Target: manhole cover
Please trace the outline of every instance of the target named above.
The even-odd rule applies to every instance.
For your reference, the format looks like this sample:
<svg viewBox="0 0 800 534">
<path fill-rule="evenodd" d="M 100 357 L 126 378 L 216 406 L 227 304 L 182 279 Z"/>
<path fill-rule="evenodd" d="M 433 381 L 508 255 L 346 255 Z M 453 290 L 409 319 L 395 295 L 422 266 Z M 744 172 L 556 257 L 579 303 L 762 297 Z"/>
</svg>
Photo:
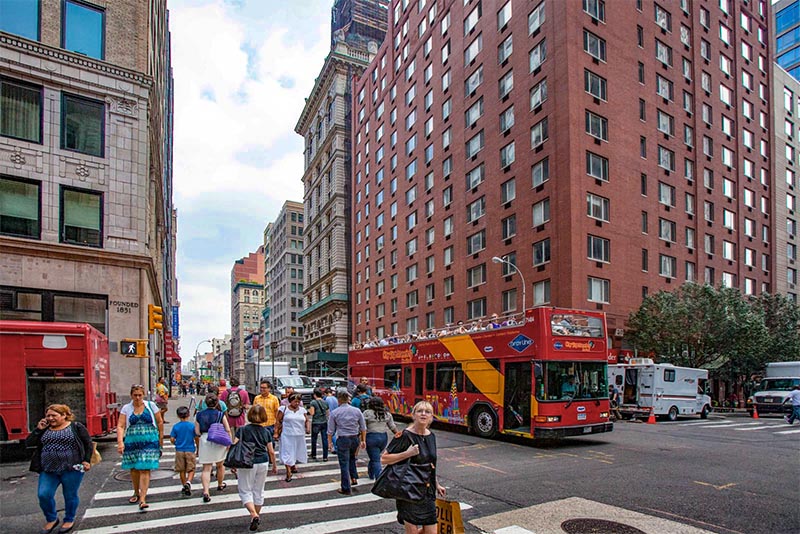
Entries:
<svg viewBox="0 0 800 534">
<path fill-rule="evenodd" d="M 568 534 L 646 534 L 646 533 L 634 527 L 616 522 L 599 519 L 579 518 L 565 521 L 561 524 L 562 530 Z"/>
<path fill-rule="evenodd" d="M 151 480 L 156 480 L 170 478 L 174 475 L 174 471 L 170 470 L 160 469 L 150 471 Z M 131 481 L 131 475 L 129 470 L 125 470 L 119 472 L 114 475 L 113 479 L 120 481 Z"/>
</svg>

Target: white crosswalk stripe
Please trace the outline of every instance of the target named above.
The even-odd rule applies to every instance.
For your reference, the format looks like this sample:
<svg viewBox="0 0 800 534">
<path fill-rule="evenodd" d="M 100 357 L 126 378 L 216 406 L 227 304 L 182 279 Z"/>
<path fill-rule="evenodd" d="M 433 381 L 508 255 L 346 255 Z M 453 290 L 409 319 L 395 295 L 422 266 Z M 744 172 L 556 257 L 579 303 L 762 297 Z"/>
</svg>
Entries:
<svg viewBox="0 0 800 534">
<path fill-rule="evenodd" d="M 778 420 L 763 420 L 765 419 L 754 420 L 750 419 L 745 422 L 735 422 L 735 420 L 730 420 L 714 422 L 705 421 L 685 423 L 675 423 L 680 426 L 693 427 L 693 429 L 706 429 L 715 430 L 719 429 L 724 430 L 731 429 L 737 431 L 768 431 L 773 434 L 782 435 L 800 433 L 800 429 L 795 430 L 789 429 L 787 424 Z"/>
</svg>

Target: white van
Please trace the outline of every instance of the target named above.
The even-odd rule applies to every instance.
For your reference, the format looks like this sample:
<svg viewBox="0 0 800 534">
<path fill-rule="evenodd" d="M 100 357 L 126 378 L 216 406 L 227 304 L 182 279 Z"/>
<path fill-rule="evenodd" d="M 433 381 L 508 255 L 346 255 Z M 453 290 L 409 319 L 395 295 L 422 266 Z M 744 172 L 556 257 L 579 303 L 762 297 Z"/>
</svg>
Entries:
<svg viewBox="0 0 800 534">
<path fill-rule="evenodd" d="M 665 416 L 671 421 L 675 421 L 679 415 L 698 415 L 705 420 L 711 409 L 711 398 L 705 393 L 708 376 L 708 370 L 680 367 L 665 363 L 656 364 L 649 358 L 632 359 L 629 364 L 608 365 L 609 383 L 616 385 L 620 392 L 621 401 L 620 412 L 629 415 L 649 415 L 651 408 L 655 416 Z"/>
</svg>

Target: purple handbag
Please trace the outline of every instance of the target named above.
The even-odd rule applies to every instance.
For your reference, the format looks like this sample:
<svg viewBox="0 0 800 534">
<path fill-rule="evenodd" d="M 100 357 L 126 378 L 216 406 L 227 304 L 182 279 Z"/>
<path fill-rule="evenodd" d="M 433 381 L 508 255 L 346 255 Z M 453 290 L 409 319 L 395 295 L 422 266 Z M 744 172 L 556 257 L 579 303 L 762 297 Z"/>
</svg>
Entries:
<svg viewBox="0 0 800 534">
<path fill-rule="evenodd" d="M 225 429 L 221 422 L 224 414 L 220 413 L 220 419 L 215 423 L 211 424 L 207 433 L 207 440 L 210 442 L 228 447 L 232 444 L 232 441 L 229 433 Z"/>
</svg>

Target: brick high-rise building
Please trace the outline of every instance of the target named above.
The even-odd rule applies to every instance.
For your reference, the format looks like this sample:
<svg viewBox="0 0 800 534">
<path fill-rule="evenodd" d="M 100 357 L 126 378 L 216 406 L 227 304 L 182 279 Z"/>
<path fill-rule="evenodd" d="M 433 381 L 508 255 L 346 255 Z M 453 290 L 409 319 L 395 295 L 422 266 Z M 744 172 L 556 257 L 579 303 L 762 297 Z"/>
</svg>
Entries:
<svg viewBox="0 0 800 534">
<path fill-rule="evenodd" d="M 231 272 L 231 334 L 230 339 L 231 361 L 230 377 L 236 377 L 243 383 L 245 379 L 244 365 L 246 358 L 246 349 L 244 341 L 247 336 L 258 331 L 263 306 L 264 292 L 263 282 L 264 278 L 264 249 L 260 247 L 255 253 L 251 253 L 235 262 Z"/>
<path fill-rule="evenodd" d="M 353 331 L 357 340 L 477 319 L 495 312 L 519 312 L 523 306 L 548 305 L 605 310 L 616 348 L 623 344 L 625 319 L 648 292 L 675 289 L 686 280 L 735 286 L 750 294 L 770 290 L 769 256 L 774 224 L 771 215 L 769 8 L 764 0 L 714 2 L 565 0 L 541 2 L 452 0 L 393 3 L 386 40 L 354 91 L 353 254 Z M 521 276 L 506 264 L 492 262 L 498 256 L 518 267 Z"/>
<path fill-rule="evenodd" d="M 46 1 L 0 2 L 0 259 L 0 319 L 86 322 L 104 332 L 113 345 L 121 339 L 150 339 L 151 359 L 124 358 L 118 351 L 110 356 L 111 388 L 125 398 L 132 382 L 154 386 L 157 375 L 170 376 L 174 370 L 168 333 L 179 337 L 171 306 L 178 306 L 175 266 L 176 213 L 172 203 L 172 144 L 173 86 L 166 0 Z M 148 336 L 148 304 L 163 307 L 164 330 Z"/>
</svg>

